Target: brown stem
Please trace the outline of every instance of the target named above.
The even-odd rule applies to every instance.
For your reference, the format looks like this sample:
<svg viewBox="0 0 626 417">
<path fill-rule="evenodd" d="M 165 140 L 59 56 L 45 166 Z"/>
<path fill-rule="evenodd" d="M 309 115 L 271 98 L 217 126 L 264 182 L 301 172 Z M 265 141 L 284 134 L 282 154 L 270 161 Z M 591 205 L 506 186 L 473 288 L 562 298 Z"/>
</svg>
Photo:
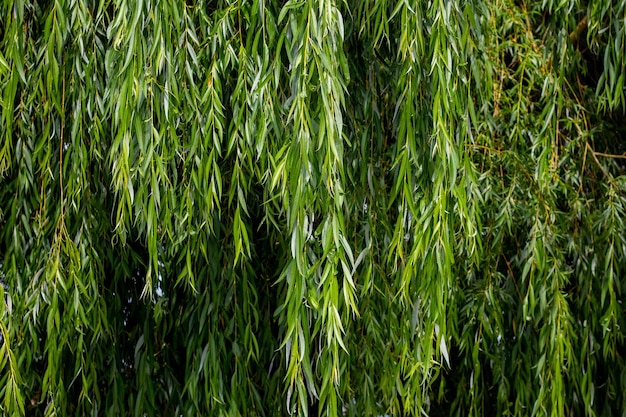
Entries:
<svg viewBox="0 0 626 417">
<path fill-rule="evenodd" d="M 575 43 L 579 38 L 582 32 L 586 29 L 588 22 L 588 17 L 586 14 L 581 21 L 577 24 L 576 29 L 569 34 L 570 39 L 572 43 Z"/>
</svg>

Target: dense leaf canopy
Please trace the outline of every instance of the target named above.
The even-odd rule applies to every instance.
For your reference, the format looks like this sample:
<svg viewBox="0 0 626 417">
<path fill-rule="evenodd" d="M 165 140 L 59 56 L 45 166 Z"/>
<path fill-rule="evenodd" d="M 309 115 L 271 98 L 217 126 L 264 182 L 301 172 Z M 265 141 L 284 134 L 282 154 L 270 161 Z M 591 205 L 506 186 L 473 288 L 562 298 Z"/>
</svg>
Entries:
<svg viewBox="0 0 626 417">
<path fill-rule="evenodd" d="M 499 415 L 608 416 L 625 414 L 626 251 L 625 0 L 431 0 L 287 0 L 178 1 L 154 0 L 3 0 L 0 4 L 0 405 L 1 415 L 278 416 L 290 414 L 336 416 Z"/>
</svg>

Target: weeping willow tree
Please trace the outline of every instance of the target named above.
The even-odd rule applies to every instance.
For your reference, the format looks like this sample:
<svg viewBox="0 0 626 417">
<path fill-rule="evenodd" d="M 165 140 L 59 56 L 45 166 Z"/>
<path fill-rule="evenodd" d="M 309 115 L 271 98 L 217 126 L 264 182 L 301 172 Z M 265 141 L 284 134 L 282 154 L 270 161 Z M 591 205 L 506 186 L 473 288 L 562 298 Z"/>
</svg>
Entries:
<svg viewBox="0 0 626 417">
<path fill-rule="evenodd" d="M 421 415 L 614 416 L 626 414 L 626 304 L 626 125 L 626 0 L 547 0 L 539 1 L 231 0 L 173 2 L 162 0 L 1 1 L 0 9 L 0 414 L 7 416 L 125 416 L 416 416 Z"/>
</svg>

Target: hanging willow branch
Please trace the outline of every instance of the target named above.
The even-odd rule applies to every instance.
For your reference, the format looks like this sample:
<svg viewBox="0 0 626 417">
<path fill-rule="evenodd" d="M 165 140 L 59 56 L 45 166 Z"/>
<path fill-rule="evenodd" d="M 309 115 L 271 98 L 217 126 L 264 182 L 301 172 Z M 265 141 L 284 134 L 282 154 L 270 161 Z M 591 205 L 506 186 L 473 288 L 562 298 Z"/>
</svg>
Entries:
<svg viewBox="0 0 626 417">
<path fill-rule="evenodd" d="M 56 0 L 51 2 L 5 1 L 0 4 L 0 412 L 5 415 L 413 416 L 424 415 L 619 415 L 626 407 L 624 391 L 626 231 L 625 98 L 626 1 L 436 1 L 236 0 L 169 2 L 162 0 Z"/>
</svg>

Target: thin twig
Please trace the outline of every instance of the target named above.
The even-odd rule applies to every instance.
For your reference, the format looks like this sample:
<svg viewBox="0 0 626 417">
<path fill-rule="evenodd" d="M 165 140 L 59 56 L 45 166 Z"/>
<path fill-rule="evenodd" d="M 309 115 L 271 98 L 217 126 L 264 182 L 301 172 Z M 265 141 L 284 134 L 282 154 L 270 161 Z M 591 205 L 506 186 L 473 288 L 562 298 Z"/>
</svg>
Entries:
<svg viewBox="0 0 626 417">
<path fill-rule="evenodd" d="M 611 178 L 610 174 L 608 172 L 605 168 L 600 162 L 597 157 L 598 156 L 596 152 L 592 149 L 588 142 L 586 142 L 586 148 L 590 151 L 592 156 L 596 162 L 599 167 L 607 178 Z"/>
<path fill-rule="evenodd" d="M 610 154 L 594 151 L 592 152 L 597 156 L 616 159 L 626 159 L 626 154 L 620 154 L 622 155 L 614 154 Z"/>
<path fill-rule="evenodd" d="M 487 151 L 494 152 L 500 154 L 502 154 L 502 151 L 497 149 L 491 148 L 483 145 L 471 144 L 465 144 L 466 147 L 468 147 L 485 150 Z"/>
<path fill-rule="evenodd" d="M 583 184 L 584 180 L 583 178 L 584 176 L 584 172 L 586 164 L 587 153 L 589 148 L 590 147 L 586 146 L 584 152 L 581 170 L 581 174 L 580 176 L 581 178 L 579 188 L 579 192 L 581 192 L 583 188 Z"/>
</svg>

